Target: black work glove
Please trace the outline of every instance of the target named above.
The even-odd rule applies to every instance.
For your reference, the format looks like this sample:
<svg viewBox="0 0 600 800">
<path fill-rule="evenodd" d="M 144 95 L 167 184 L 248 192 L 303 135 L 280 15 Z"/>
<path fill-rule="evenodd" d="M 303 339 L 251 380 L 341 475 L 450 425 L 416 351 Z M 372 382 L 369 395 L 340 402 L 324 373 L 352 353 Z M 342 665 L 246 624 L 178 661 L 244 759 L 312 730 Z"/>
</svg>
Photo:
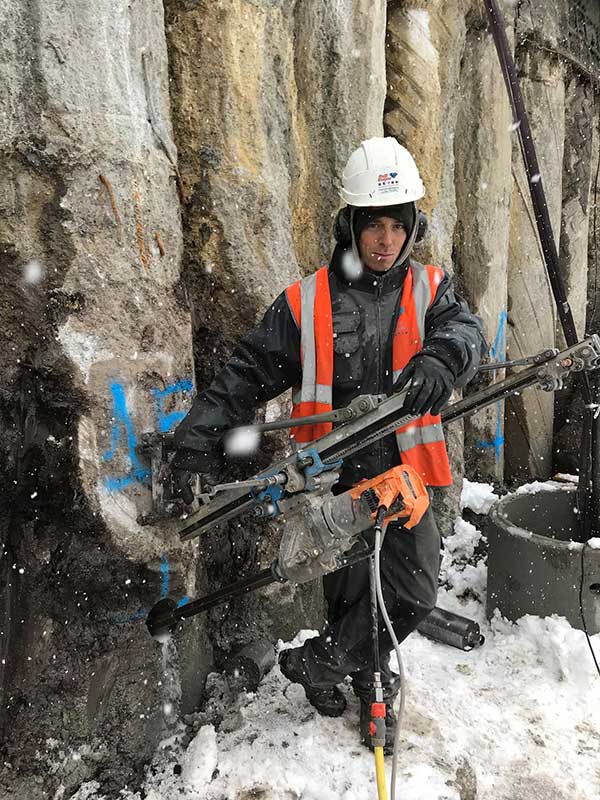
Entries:
<svg viewBox="0 0 600 800">
<path fill-rule="evenodd" d="M 434 415 L 438 414 L 451 395 L 453 390 L 456 379 L 453 372 L 444 362 L 433 355 L 422 353 L 413 357 L 409 362 L 394 385 L 394 391 L 399 392 L 410 383 L 402 409 L 407 414 L 421 416 L 429 411 Z"/>
<path fill-rule="evenodd" d="M 200 492 L 207 492 L 219 482 L 217 478 L 210 474 L 193 472 L 183 469 L 171 468 L 171 477 L 173 488 L 173 493 L 175 497 L 180 497 L 186 505 L 192 505 L 194 498 L 192 488 L 198 474 L 200 477 Z"/>
<path fill-rule="evenodd" d="M 175 497 L 180 497 L 186 505 L 191 505 L 194 499 L 194 495 L 191 487 L 195 477 L 195 473 L 190 472 L 189 470 L 174 468 L 171 471 L 171 476 L 173 487 L 173 493 Z"/>
<path fill-rule="evenodd" d="M 201 491 L 205 491 L 216 484 L 223 468 L 223 458 L 212 454 L 210 459 L 207 453 L 184 448 L 177 450 L 171 462 L 171 476 L 174 494 L 182 499 L 186 505 L 191 505 L 194 499 L 194 495 L 191 487 L 195 480 L 196 475 L 200 475 Z"/>
</svg>

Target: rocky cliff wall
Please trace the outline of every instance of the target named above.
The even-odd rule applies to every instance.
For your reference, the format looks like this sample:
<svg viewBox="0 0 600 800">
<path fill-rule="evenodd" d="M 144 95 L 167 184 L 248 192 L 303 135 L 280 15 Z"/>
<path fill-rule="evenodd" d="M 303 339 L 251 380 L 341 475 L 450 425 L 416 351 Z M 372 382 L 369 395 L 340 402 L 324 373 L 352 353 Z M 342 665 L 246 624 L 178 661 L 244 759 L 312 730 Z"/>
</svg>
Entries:
<svg viewBox="0 0 600 800">
<path fill-rule="evenodd" d="M 463 290 L 472 306 L 482 318 L 492 360 L 503 361 L 506 354 L 509 223 L 511 187 L 511 128 L 512 116 L 494 44 L 487 27 L 487 20 L 483 7 L 474 4 L 467 16 L 467 33 L 460 77 L 459 110 L 455 142 L 457 201 L 457 223 L 454 236 L 456 268 Z M 464 462 L 470 465 L 469 476 L 490 479 L 502 479 L 504 471 L 504 425 L 503 404 L 499 402 L 465 421 L 465 441 Z M 514 8 L 504 5 L 507 38 L 512 42 L 514 37 Z M 492 375 L 495 380 L 501 379 L 505 374 L 500 371 Z M 482 387 L 482 382 L 475 381 L 472 390 Z"/>
<path fill-rule="evenodd" d="M 183 274 L 193 318 L 196 385 L 207 385 L 242 333 L 248 330 L 286 286 L 326 262 L 332 249 L 332 218 L 338 207 L 339 175 L 350 152 L 360 139 L 381 134 L 385 90 L 385 3 L 346 1 L 337 4 L 262 2 L 194 3 L 172 0 L 166 4 L 167 36 L 170 56 L 171 92 L 183 194 L 184 259 Z M 319 627 L 323 614 L 319 592 L 312 587 L 272 589 L 236 602 L 226 615 L 217 610 L 207 618 L 212 639 L 222 655 L 262 633 L 275 638 L 293 634 L 301 624 Z M 278 530 L 246 521 L 204 538 L 211 551 L 219 554 L 209 566 L 210 585 L 215 588 L 268 564 L 276 554 Z M 280 436 L 267 440 L 257 462 L 266 465 L 285 442 Z M 289 415 L 289 396 L 272 402 L 268 412 L 272 417 Z"/>
<path fill-rule="evenodd" d="M 513 184 L 510 209 L 508 271 L 508 320 L 507 350 L 511 358 L 520 358 L 540 351 L 555 342 L 557 321 L 554 301 L 541 253 L 528 185 L 516 136 L 513 145 Z M 565 91 L 563 62 L 551 51 L 540 47 L 525 36 L 542 22 L 545 37 L 556 45 L 558 25 L 550 27 L 555 17 L 540 6 L 535 12 L 532 6 L 517 17 L 517 35 L 520 39 L 516 54 L 516 62 L 522 76 L 521 86 L 538 155 L 539 164 L 557 249 L 560 241 L 562 186 L 562 167 L 565 127 Z M 552 466 L 553 396 L 539 391 L 528 391 L 507 401 L 505 437 L 511 444 L 506 448 L 507 470 L 510 476 L 523 480 L 529 474 L 545 479 L 551 475 Z"/>
<path fill-rule="evenodd" d="M 276 551 L 279 532 L 250 523 L 231 525 L 195 545 L 180 546 L 172 523 L 140 527 L 136 519 L 150 504 L 147 467 L 137 448 L 143 431 L 172 429 L 190 403 L 192 389 L 207 386 L 238 340 L 286 285 L 325 262 L 330 252 L 339 174 L 349 153 L 363 138 L 388 131 L 413 150 L 426 182 L 430 232 L 416 255 L 447 268 L 482 319 L 494 359 L 536 352 L 557 340 L 554 313 L 536 242 L 521 162 L 497 59 L 482 8 L 475 0 L 294 2 L 279 0 L 99 0 L 29 0 L 4 4 L 0 56 L 7 78 L 0 90 L 2 317 L 6 343 L 0 354 L 0 405 L 3 427 L 0 682 L 2 724 L 6 743 L 0 784 L 5 797 L 32 800 L 62 791 L 65 798 L 84 780 L 95 779 L 106 793 L 135 785 L 158 740 L 200 697 L 206 672 L 236 647 L 264 633 L 273 639 L 319 623 L 323 613 L 318 587 L 277 588 L 221 608 L 187 626 L 174 647 L 161 647 L 149 639 L 143 621 L 149 606 L 166 593 L 177 600 L 206 591 L 265 567 Z M 565 275 L 578 324 L 587 316 L 588 331 L 598 328 L 598 132 L 589 137 L 589 122 L 598 116 L 594 78 L 561 55 L 568 5 L 506 2 L 503 8 L 534 130 Z M 497 406 L 449 433 L 456 484 L 440 507 L 442 530 L 452 526 L 465 461 L 471 477 L 544 476 L 552 466 L 553 399 L 530 394 L 511 403 L 505 430 L 503 410 Z M 251 464 L 237 464 L 234 475 L 266 463 L 286 445 L 277 437 L 267 440 Z M 271 417 L 286 415 L 290 398 L 282 397 L 262 412 Z M 557 408 L 559 428 L 569 415 L 573 400 L 565 395 Z"/>
<path fill-rule="evenodd" d="M 563 341 L 557 327 L 555 306 L 542 258 L 517 136 L 483 4 L 400 0 L 388 4 L 387 43 L 388 96 L 386 100 L 385 127 L 416 154 L 428 191 L 421 205 L 431 218 L 429 236 L 417 255 L 440 264 L 453 273 L 461 291 L 482 318 L 493 360 L 523 357 Z M 573 10 L 567 1 L 551 6 L 542 2 L 517 3 L 509 1 L 500 4 L 517 67 L 535 141 L 557 246 L 560 250 L 561 269 L 578 330 L 583 333 L 587 296 L 589 193 L 592 165 L 590 123 L 593 118 L 597 70 L 582 67 L 573 55 L 579 43 L 571 39 Z M 568 401 L 560 400 L 555 427 L 553 396 L 530 389 L 522 395 L 480 413 L 465 422 L 464 436 L 457 427 L 450 435 L 455 482 L 460 484 L 463 463 L 468 464 L 469 477 L 510 480 L 549 476 L 554 468 L 553 431 L 569 418 Z M 446 512 L 453 516 L 452 492 L 446 499 Z M 562 437 L 577 440 L 572 429 Z M 504 377 L 499 370 L 492 379 Z"/>
<path fill-rule="evenodd" d="M 193 385 L 190 314 L 178 288 L 182 246 L 181 216 L 177 195 L 162 4 L 156 1 L 132 4 L 121 0 L 71 2 L 53 1 L 2 4 L 2 20 L 1 187 L 2 323 L 6 344 L 2 349 L 2 560 L 1 715 L 4 744 L 2 797 L 43 798 L 63 787 L 67 795 L 85 778 L 95 774 L 108 789 L 135 779 L 138 765 L 149 758 L 158 737 L 175 719 L 164 711 L 167 691 L 176 696 L 184 685 L 187 703 L 196 703 L 200 692 L 188 679 L 202 661 L 197 636 L 185 635 L 179 644 L 178 682 L 167 689 L 160 647 L 148 637 L 142 619 L 167 586 L 176 597 L 195 592 L 195 551 L 181 548 L 169 526 L 141 528 L 135 518 L 149 506 L 148 474 L 135 448 L 145 430 L 169 427 L 181 414 Z"/>
<path fill-rule="evenodd" d="M 258 545 L 259 530 L 231 530 L 205 546 L 180 546 L 172 524 L 139 527 L 136 517 L 150 508 L 149 475 L 138 448 L 143 431 L 172 429 L 189 404 L 193 384 L 206 385 L 239 336 L 287 284 L 323 261 L 329 252 L 331 216 L 337 205 L 334 180 L 357 139 L 381 133 L 385 82 L 384 59 L 385 3 L 347 2 L 329 6 L 277 3 L 130 3 L 120 0 L 97 3 L 33 1 L 4 7 L 2 59 L 10 77 L 2 86 L 2 193 L 3 322 L 8 344 L 2 354 L 2 408 L 4 425 L 2 607 L 2 725 L 6 736 L 2 796 L 33 799 L 71 791 L 92 777 L 109 794 L 136 783 L 158 740 L 185 710 L 196 705 L 215 648 L 226 651 L 262 630 L 289 635 L 310 618 L 321 621 L 318 593 L 288 596 L 285 613 L 275 598 L 188 625 L 174 647 L 161 647 L 148 637 L 143 621 L 149 607 L 164 594 L 181 600 L 257 567 L 275 544 Z"/>
</svg>

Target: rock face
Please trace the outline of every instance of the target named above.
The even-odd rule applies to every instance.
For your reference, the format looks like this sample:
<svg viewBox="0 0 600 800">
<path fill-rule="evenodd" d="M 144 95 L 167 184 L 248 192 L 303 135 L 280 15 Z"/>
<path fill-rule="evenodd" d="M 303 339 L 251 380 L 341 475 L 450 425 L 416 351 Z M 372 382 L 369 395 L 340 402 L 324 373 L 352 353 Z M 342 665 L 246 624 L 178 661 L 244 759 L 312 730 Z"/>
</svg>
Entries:
<svg viewBox="0 0 600 800">
<path fill-rule="evenodd" d="M 592 141 L 590 188 L 588 208 L 590 217 L 588 233 L 588 249 L 587 302 L 586 325 L 587 332 L 600 333 L 600 303 L 597 292 L 600 281 L 600 140 L 600 103 L 596 95 L 590 134 Z"/>
<path fill-rule="evenodd" d="M 592 276 L 595 261 L 593 236 L 594 228 L 596 173 L 598 162 L 598 146 L 588 121 L 598 117 L 594 107 L 594 92 L 589 84 L 583 82 L 571 67 L 566 79 L 566 119 L 570 121 L 566 128 L 562 186 L 563 190 L 559 263 L 579 337 L 598 330 L 591 313 L 586 325 L 586 311 L 597 306 L 597 287 L 592 284 L 588 302 L 588 251 L 589 255 L 589 271 Z M 553 444 L 555 465 L 559 470 L 572 474 L 578 471 L 581 458 L 581 429 L 583 414 L 583 404 L 578 390 L 580 382 L 571 380 L 565 390 L 556 394 Z M 559 341 L 563 341 L 563 335 L 559 333 Z"/>
<path fill-rule="evenodd" d="M 482 318 L 492 361 L 503 361 L 506 355 L 507 317 L 507 260 L 509 236 L 509 214 L 511 187 L 511 113 L 494 43 L 487 27 L 484 9 L 476 4 L 467 17 L 467 33 L 460 78 L 459 107 L 455 139 L 457 223 L 455 231 L 455 249 L 456 269 L 469 302 Z M 485 480 L 502 479 L 504 464 L 504 416 L 501 402 L 465 420 L 465 463 L 470 464 L 470 476 Z M 512 38 L 512 16 L 505 14 L 508 37 Z M 489 376 L 490 381 L 504 378 L 504 370 Z M 482 388 L 482 382 L 475 382 L 470 389 Z"/>
<path fill-rule="evenodd" d="M 195 590 L 194 552 L 181 550 L 168 526 L 141 529 L 135 518 L 149 506 L 148 476 L 135 447 L 143 430 L 168 429 L 180 415 L 191 389 L 192 371 L 190 315 L 178 291 L 182 238 L 169 103 L 162 3 L 153 0 L 139 5 L 117 0 L 3 4 L 2 20 L 5 73 L 1 111 L 2 165 L 2 327 L 9 345 L 2 351 L 3 495 L 2 621 L 1 716 L 6 742 L 2 797 L 48 797 L 62 784 L 67 793 L 92 774 L 108 790 L 131 780 L 170 723 L 163 715 L 165 684 L 160 648 L 145 631 L 144 615 L 165 589 L 180 597 Z M 204 663 L 189 635 L 179 642 L 180 673 L 187 704 L 196 702 L 200 687 L 189 685 L 189 666 Z"/>
<path fill-rule="evenodd" d="M 414 154 L 426 188 L 426 195 L 419 205 L 429 218 L 429 234 L 416 252 L 417 258 L 426 263 L 432 263 L 454 273 L 453 238 L 456 221 L 456 198 L 454 148 L 454 135 L 458 109 L 458 89 L 466 29 L 465 14 L 471 2 L 452 2 L 437 0 L 433 3 L 411 2 L 390 4 L 388 15 L 387 52 L 388 92 L 384 121 L 386 133 L 394 136 Z M 455 485 L 450 489 L 436 492 L 436 508 L 443 532 L 450 532 L 456 513 L 463 473 L 463 424 L 456 424 L 447 439 L 448 448 Z"/>
<path fill-rule="evenodd" d="M 199 346 L 204 350 L 210 337 L 221 337 L 219 356 L 251 324 L 273 298 L 302 273 L 321 265 L 330 256 L 332 216 L 339 206 L 338 177 L 348 155 L 362 138 L 381 134 L 385 82 L 384 61 L 385 3 L 352 2 L 305 5 L 279 2 L 194 2 L 171 0 L 166 5 L 173 111 L 179 151 L 184 203 L 185 275 Z M 197 384 L 205 386 L 216 366 L 203 352 Z"/>
<path fill-rule="evenodd" d="M 508 315 L 509 325 L 507 341 L 509 358 L 515 359 L 534 354 L 554 344 L 557 324 L 555 305 L 542 257 L 529 194 L 528 183 L 515 136 L 513 158 L 513 175 L 508 264 Z M 564 75 L 562 63 L 555 57 L 526 43 L 517 53 L 517 62 L 523 75 L 521 86 L 535 143 L 553 231 L 558 249 L 559 244 L 562 190 L 562 161 L 564 145 L 565 117 Z M 506 453 L 506 469 L 509 477 L 524 480 L 528 475 L 542 479 L 550 476 L 552 467 L 553 396 L 534 389 L 507 401 L 506 438 L 511 444 Z"/>
<path fill-rule="evenodd" d="M 388 4 L 386 129 L 413 150 L 428 192 L 421 205 L 430 216 L 430 233 L 417 255 L 452 271 L 460 289 L 483 320 L 492 360 L 532 355 L 558 342 L 555 306 L 541 254 L 525 173 L 498 60 L 482 3 L 408 0 Z M 591 74 L 568 61 L 578 44 L 565 36 L 575 10 L 565 1 L 551 6 L 536 0 L 528 4 L 500 3 L 508 38 L 516 43 L 515 57 L 539 159 L 557 245 L 561 237 L 561 268 L 578 325 L 582 331 L 586 290 L 586 235 L 589 204 L 586 199 L 590 143 L 576 125 L 565 124 L 574 114 L 588 132 L 593 113 L 589 100 Z M 465 423 L 464 452 L 460 440 L 452 461 L 456 484 L 460 483 L 464 462 L 471 478 L 498 479 L 549 476 L 553 466 L 554 397 L 533 389 L 516 398 L 479 413 Z M 570 173 L 568 193 L 561 188 L 565 168 Z M 560 425 L 565 418 L 564 402 L 560 408 Z M 454 432 L 451 441 L 461 438 Z M 573 64 L 567 73 L 565 63 Z"/>
<path fill-rule="evenodd" d="M 142 432 L 169 432 L 187 410 L 194 387 L 206 387 L 242 335 L 284 287 L 328 260 L 341 167 L 360 140 L 387 131 L 413 150 L 425 181 L 430 230 L 416 257 L 446 267 L 483 321 L 494 359 L 534 353 L 556 342 L 554 307 L 540 257 L 524 175 L 497 59 L 480 3 L 469 0 L 349 0 L 303 3 L 286 0 L 7 0 L 1 11 L 3 81 L 0 91 L 0 200 L 1 320 L 6 344 L 0 352 L 0 409 L 2 422 L 0 604 L 0 725 L 6 743 L 0 775 L 0 795 L 8 800 L 69 796 L 85 781 L 95 779 L 106 797 L 135 786 L 158 741 L 200 698 L 206 673 L 233 649 L 261 636 L 290 638 L 300 627 L 319 626 L 323 612 L 319 586 L 274 587 L 189 622 L 176 641 L 160 646 L 149 638 L 143 621 L 149 608 L 166 594 L 179 601 L 259 571 L 276 555 L 279 531 L 252 520 L 231 524 L 193 544 L 180 545 L 174 522 L 140 527 L 137 516 L 150 508 L 148 466 L 138 449 Z M 540 158 L 564 275 L 579 328 L 583 329 L 587 279 L 587 330 L 598 330 L 599 224 L 592 215 L 598 203 L 599 134 L 591 74 L 563 55 L 568 3 L 502 3 Z M 442 531 L 452 529 L 465 458 L 470 477 L 536 476 L 549 474 L 552 458 L 553 399 L 534 392 L 512 401 L 504 432 L 502 410 L 493 408 L 449 434 L 456 484 L 439 505 Z M 252 461 L 232 469 L 240 478 L 283 452 L 285 437 L 272 437 Z M 261 412 L 271 419 L 289 414 L 289 398 L 282 396 Z M 568 394 L 558 402 L 557 427 L 572 413 Z"/>
<path fill-rule="evenodd" d="M 456 195 L 454 173 L 454 136 L 458 107 L 458 90 L 460 74 L 460 62 L 464 49 L 466 30 L 465 15 L 472 0 L 456 2 L 442 0 L 426 3 L 410 1 L 390 4 L 388 19 L 387 49 L 388 91 L 384 121 L 387 133 L 395 136 L 413 153 L 421 171 L 426 190 L 421 206 L 430 218 L 430 237 L 420 252 L 423 258 L 452 271 L 452 251 L 456 211 Z"/>
<path fill-rule="evenodd" d="M 10 3 L 3 12 L 3 60 L 10 70 L 2 91 L 2 315 L 8 345 L 0 357 L 4 430 L 2 595 L 2 726 L 9 736 L 3 772 L 3 797 L 35 798 L 73 789 L 93 776 L 108 795 L 136 782 L 136 771 L 149 759 L 158 739 L 175 721 L 164 709 L 195 705 L 212 655 L 205 621 L 191 626 L 162 654 L 142 624 L 149 607 L 166 593 L 175 598 L 193 595 L 259 565 L 258 531 L 232 532 L 229 550 L 215 537 L 215 559 L 203 552 L 210 584 L 196 566 L 199 546 L 180 546 L 172 525 L 139 527 L 136 516 L 150 507 L 147 468 L 136 447 L 144 430 L 170 431 L 189 403 L 193 380 L 204 386 L 238 337 L 285 286 L 329 257 L 332 214 L 339 205 L 334 177 L 360 139 L 381 133 L 385 84 L 384 61 L 385 3 L 347 2 L 303 7 L 285 3 L 169 3 L 166 10 L 173 112 L 171 117 L 163 4 L 103 0 L 98 2 Z M 313 590 L 288 600 L 288 621 L 266 601 L 252 619 L 273 635 L 291 635 L 307 617 L 319 621 L 319 601 Z M 242 616 L 248 630 L 237 637 L 235 609 L 223 623 L 221 611 L 209 625 L 217 648 L 226 649 L 253 635 L 247 613 Z M 179 166 L 172 119 L 181 151 Z"/>
<path fill-rule="evenodd" d="M 194 3 L 171 0 L 166 5 L 173 113 L 183 191 L 184 279 L 194 322 L 195 373 L 197 387 L 206 387 L 243 332 L 249 330 L 278 294 L 294 281 L 327 261 L 332 248 L 331 230 L 334 212 L 339 208 L 338 181 L 347 157 L 362 139 L 381 134 L 385 86 L 385 3 L 345 0 L 341 3 L 229 2 Z M 209 616 L 209 632 L 218 649 L 225 652 L 263 634 L 276 637 L 295 633 L 298 627 L 318 627 L 323 616 L 319 593 L 313 585 L 297 589 L 277 587 L 236 602 L 225 616 L 218 610 Z M 223 532 L 204 537 L 204 545 L 219 556 L 209 566 L 210 586 L 216 588 L 268 564 L 275 555 L 279 533 L 246 520 L 228 526 L 225 551 Z M 272 440 L 257 457 L 264 467 L 283 444 L 282 438 Z M 285 397 L 271 405 L 268 413 L 275 418 L 289 415 L 289 399 Z"/>
</svg>

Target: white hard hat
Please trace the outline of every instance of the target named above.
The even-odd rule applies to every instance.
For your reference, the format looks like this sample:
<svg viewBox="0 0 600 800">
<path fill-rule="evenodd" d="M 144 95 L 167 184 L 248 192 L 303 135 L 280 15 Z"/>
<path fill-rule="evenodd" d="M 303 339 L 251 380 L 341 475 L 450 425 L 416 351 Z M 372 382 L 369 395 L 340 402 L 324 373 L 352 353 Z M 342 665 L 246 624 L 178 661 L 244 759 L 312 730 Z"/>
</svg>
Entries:
<svg viewBox="0 0 600 800">
<path fill-rule="evenodd" d="M 376 137 L 364 141 L 350 156 L 342 174 L 342 185 L 340 196 L 349 205 L 359 207 L 387 206 L 416 201 L 424 196 L 425 190 L 416 164 L 411 154 L 392 137 Z"/>
</svg>

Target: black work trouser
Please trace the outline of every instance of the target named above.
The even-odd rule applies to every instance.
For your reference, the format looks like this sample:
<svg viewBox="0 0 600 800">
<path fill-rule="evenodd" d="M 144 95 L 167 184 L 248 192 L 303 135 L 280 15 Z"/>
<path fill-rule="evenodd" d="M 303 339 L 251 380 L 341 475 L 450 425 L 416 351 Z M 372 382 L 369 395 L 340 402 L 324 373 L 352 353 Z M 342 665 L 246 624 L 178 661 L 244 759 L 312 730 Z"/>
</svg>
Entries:
<svg viewBox="0 0 600 800">
<path fill-rule="evenodd" d="M 327 626 L 320 636 L 309 640 L 304 644 L 302 657 L 309 682 L 315 687 L 324 688 L 337 684 L 348 675 L 352 676 L 354 689 L 359 696 L 370 699 L 373 670 L 373 647 L 368 558 L 351 566 L 325 576 L 323 581 L 328 610 Z M 391 523 L 387 529 L 381 551 L 381 576 L 383 596 L 398 642 L 404 640 L 431 611 L 436 603 L 440 562 L 440 536 L 430 507 L 420 523 L 411 530 L 407 530 L 397 523 Z M 379 614 L 379 643 L 382 679 L 385 699 L 392 699 L 398 691 L 398 679 L 389 669 L 389 653 L 392 647 L 391 639 Z M 374 534 L 369 530 L 364 538 Z"/>
</svg>

